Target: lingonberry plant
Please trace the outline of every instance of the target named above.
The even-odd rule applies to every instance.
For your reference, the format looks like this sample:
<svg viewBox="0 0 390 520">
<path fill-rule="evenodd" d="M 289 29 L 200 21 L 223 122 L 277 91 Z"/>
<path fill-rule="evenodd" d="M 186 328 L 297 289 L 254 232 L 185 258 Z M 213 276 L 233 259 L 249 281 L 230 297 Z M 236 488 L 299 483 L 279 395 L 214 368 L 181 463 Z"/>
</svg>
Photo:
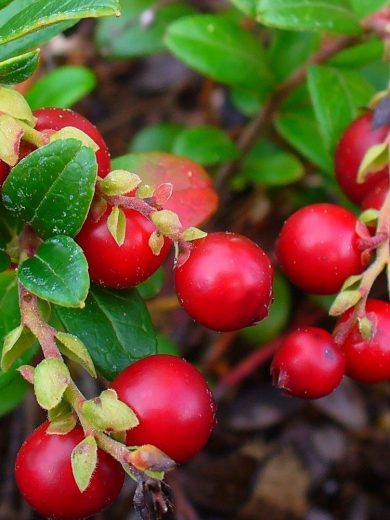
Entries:
<svg viewBox="0 0 390 520">
<path fill-rule="evenodd" d="M 164 485 L 165 473 L 192 458 L 204 447 L 216 423 L 216 408 L 212 393 L 200 371 L 178 356 L 157 353 L 156 337 L 140 285 L 159 275 L 163 263 L 173 270 L 170 290 L 191 320 L 222 334 L 210 350 L 209 362 L 220 357 L 240 329 L 253 326 L 238 337 L 272 341 L 255 354 L 258 364 L 274 354 L 271 370 L 274 384 L 290 395 L 308 399 L 321 398 L 336 389 L 345 375 L 367 384 L 390 378 L 388 347 L 389 302 L 369 296 L 375 282 L 389 265 L 390 207 L 389 181 L 390 99 L 388 90 L 375 94 L 388 70 L 373 78 L 364 66 L 381 57 L 389 38 L 390 9 L 384 0 L 316 1 L 233 0 L 229 9 L 206 13 L 179 2 L 122 2 L 123 17 L 102 19 L 97 25 L 96 42 L 108 57 L 121 58 L 168 51 L 207 78 L 201 90 L 206 123 L 193 128 L 165 123 L 141 130 L 131 144 L 131 153 L 113 159 L 98 128 L 82 115 L 50 99 L 51 81 L 43 76 L 24 97 L 18 84 L 30 77 L 38 65 L 39 50 L 31 50 L 83 18 L 120 14 L 117 0 L 70 0 L 61 6 L 54 0 L 0 0 L 0 268 L 1 309 L 3 313 L 0 397 L 14 395 L 3 407 L 4 413 L 20 403 L 29 382 L 48 419 L 26 439 L 16 458 L 15 478 L 22 495 L 35 511 L 48 518 L 81 519 L 100 512 L 120 494 L 125 472 L 135 481 L 134 507 L 143 519 L 158 518 L 170 508 Z M 286 278 L 299 288 L 293 296 L 306 298 L 301 292 L 335 296 L 330 315 L 340 317 L 332 336 L 309 316 L 295 320 L 286 334 L 279 335 L 287 324 L 291 307 L 291 291 Z M 76 383 L 80 367 L 106 386 L 97 397 L 86 398 Z M 266 214 L 273 230 L 280 214 L 287 218 L 276 239 L 258 245 Z M 217 395 L 234 379 L 227 360 L 219 365 Z M 74 82 L 65 75 L 56 80 L 62 96 Z M 219 198 L 223 203 L 209 233 L 199 229 L 217 212 Z M 273 307 L 273 268 L 270 258 L 284 274 L 277 274 Z M 246 218 L 237 217 L 236 206 L 246 208 Z M 230 136 L 221 126 L 234 126 Z M 222 224 L 233 231 L 215 231 Z"/>
</svg>

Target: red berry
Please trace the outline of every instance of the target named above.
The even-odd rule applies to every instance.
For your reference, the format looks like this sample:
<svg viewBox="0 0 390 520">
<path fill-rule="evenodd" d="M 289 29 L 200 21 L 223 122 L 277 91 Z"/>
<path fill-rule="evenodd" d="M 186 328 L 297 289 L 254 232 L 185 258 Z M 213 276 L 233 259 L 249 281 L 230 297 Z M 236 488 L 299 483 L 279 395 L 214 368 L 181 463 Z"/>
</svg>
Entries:
<svg viewBox="0 0 390 520">
<path fill-rule="evenodd" d="M 129 405 L 135 412 L 141 424 L 127 432 L 127 445 L 134 445 L 152 444 L 160 449 L 178 463 L 185 462 L 201 450 L 207 441 L 215 424 L 215 405 L 210 391 L 205 381 L 199 372 L 188 362 L 176 356 L 163 354 L 158 354 L 139 360 L 120 373 L 112 382 L 111 387 L 117 392 L 119 399 Z"/>
<path fill-rule="evenodd" d="M 164 246 L 159 254 L 155 255 L 150 248 L 148 242 L 151 233 L 156 230 L 154 224 L 147 218 L 134 210 L 123 208 L 126 219 L 126 231 L 124 243 L 120 246 L 115 242 L 107 227 L 107 220 L 113 208 L 109 207 L 97 222 L 89 215 L 81 230 L 75 239 L 83 250 L 88 262 L 90 275 L 92 281 L 107 287 L 121 289 L 134 286 L 145 280 L 159 268 L 167 256 L 171 243 L 170 239 L 165 239 Z"/>
<path fill-rule="evenodd" d="M 206 237 L 194 242 L 189 258 L 175 270 L 175 282 L 176 290 L 180 303 L 191 317 L 208 328 L 220 331 L 227 331 L 240 329 L 262 319 L 267 315 L 272 295 L 272 284 L 273 272 L 269 258 L 259 246 L 247 238 L 236 233 L 211 233 Z"/>
<path fill-rule="evenodd" d="M 368 112 L 354 120 L 345 131 L 340 140 L 335 153 L 335 169 L 336 177 L 345 194 L 355 203 L 360 203 L 367 193 L 381 180 L 388 176 L 388 165 L 380 171 L 369 175 L 363 183 L 357 184 L 357 174 L 362 160 L 368 149 L 374 145 L 384 142 L 390 130 L 390 125 L 385 126 L 375 129 L 372 128 L 372 113 Z"/>
<path fill-rule="evenodd" d="M 3 184 L 10 170 L 10 168 L 4 161 L 0 160 L 0 187 Z"/>
<path fill-rule="evenodd" d="M 375 209 L 380 210 L 385 200 L 387 194 L 389 190 L 389 182 L 387 178 L 381 181 L 372 188 L 363 199 L 360 207 L 364 210 L 372 208 Z"/>
<path fill-rule="evenodd" d="M 40 131 L 53 130 L 58 131 L 65 127 L 72 126 L 86 133 L 100 148 L 96 153 L 96 157 L 98 165 L 98 175 L 103 178 L 109 173 L 111 168 L 110 159 L 110 155 L 106 144 L 98 129 L 87 119 L 73 110 L 60 108 L 44 108 L 34 111 L 34 115 L 37 119 L 36 130 Z"/>
<path fill-rule="evenodd" d="M 390 303 L 381 300 L 369 299 L 366 305 L 366 312 L 367 318 L 373 323 L 373 333 L 370 341 L 364 340 L 359 331 L 358 323 L 356 322 L 344 342 L 341 346 L 345 353 L 346 361 L 346 374 L 352 378 L 362 383 L 374 383 L 390 379 Z M 338 322 L 338 326 L 346 321 L 352 313 L 352 309 L 345 313 Z"/>
<path fill-rule="evenodd" d="M 292 396 L 310 399 L 320 398 L 332 392 L 339 384 L 343 376 L 345 368 L 345 361 L 343 352 L 334 341 L 332 335 L 322 329 L 314 327 L 309 327 L 304 329 L 299 329 L 287 336 L 273 358 L 271 369 L 274 384 Z"/>
<path fill-rule="evenodd" d="M 347 277 L 361 272 L 364 267 L 361 260 L 361 254 L 358 247 L 358 237 L 355 232 L 356 218 L 350 211 L 333 204 L 320 203 L 307 206 L 297 211 L 287 219 L 282 228 L 276 247 L 277 256 L 282 268 L 290 280 L 304 291 L 315 294 L 332 294 L 338 291 Z"/>
<path fill-rule="evenodd" d="M 84 434 L 81 428 L 77 427 L 65 435 L 51 435 L 46 433 L 49 423 L 45 422 L 30 435 L 19 450 L 15 465 L 15 475 L 17 484 L 21 493 L 30 506 L 44 517 L 59 520 L 81 519 L 99 512 L 113 502 L 120 493 L 124 479 L 124 473 L 120 464 L 102 450 L 98 449 L 98 463 L 88 488 L 82 494 L 78 489 L 72 473 L 71 462 L 71 453 L 75 446 L 84 439 Z"/>
</svg>

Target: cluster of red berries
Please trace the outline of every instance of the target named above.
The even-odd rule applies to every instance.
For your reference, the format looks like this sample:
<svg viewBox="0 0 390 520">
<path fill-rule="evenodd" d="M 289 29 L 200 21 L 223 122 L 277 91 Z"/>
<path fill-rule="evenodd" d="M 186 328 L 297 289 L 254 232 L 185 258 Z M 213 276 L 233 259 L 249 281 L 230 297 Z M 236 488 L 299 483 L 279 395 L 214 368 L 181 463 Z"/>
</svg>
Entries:
<svg viewBox="0 0 390 520">
<path fill-rule="evenodd" d="M 290 395 L 305 398 L 319 398 L 333 391 L 339 384 L 344 374 L 362 383 L 376 383 L 390 378 L 390 303 L 372 299 L 366 302 L 365 316 L 370 321 L 372 329 L 369 339 L 365 338 L 356 319 L 341 342 L 336 342 L 333 336 L 323 329 L 312 327 L 295 331 L 286 337 L 274 357 L 271 368 L 274 383 Z M 311 204 L 295 213 L 284 223 L 276 247 L 277 257 L 282 268 L 290 280 L 305 292 L 322 295 L 337 293 L 348 277 L 362 273 L 369 258 L 363 251 L 357 230 L 358 220 L 353 213 L 336 204 Z M 363 209 L 373 208 L 380 210 L 389 189 L 388 166 L 367 176 L 362 184 L 357 182 L 358 171 L 363 158 L 370 147 L 384 142 L 390 131 L 390 125 L 373 128 L 371 111 L 356 119 L 343 134 L 336 151 L 335 162 L 336 177 L 345 194 Z M 339 320 L 336 330 L 352 318 L 353 309 L 349 309 Z"/>
<path fill-rule="evenodd" d="M 231 233 L 212 233 L 187 245 L 187 254 L 184 260 L 178 262 L 175 269 L 175 287 L 180 302 L 190 316 L 209 328 L 220 331 L 235 330 L 249 325 L 266 317 L 271 302 L 273 270 L 266 254 L 259 246 L 244 236 Z M 111 384 L 121 401 L 127 404 L 136 414 L 139 424 L 127 432 L 126 443 L 130 446 L 150 444 L 155 446 L 176 462 L 181 463 L 191 458 L 205 445 L 215 424 L 215 405 L 210 391 L 204 379 L 194 367 L 179 357 L 164 355 L 154 355 L 136 362 L 119 374 Z M 85 436 L 80 426 L 63 435 L 47 433 L 49 423 L 44 423 L 30 435 L 19 451 L 15 467 L 16 479 L 21 493 L 32 507 L 46 517 L 59 519 L 76 519 L 95 514 L 113 502 L 121 490 L 124 474 L 122 467 L 112 456 L 99 449 L 97 467 L 85 492 L 81 493 L 73 476 L 71 462 L 72 451 Z M 75 239 L 83 250 L 88 261 L 90 277 L 93 282 L 109 288 L 124 289 L 141 283 L 157 270 L 166 258 L 172 243 L 170 237 L 164 237 L 164 243 L 158 254 L 152 251 L 148 240 L 156 228 L 150 219 L 134 209 L 122 208 L 126 221 L 126 231 L 123 243 L 119 245 L 110 233 L 107 221 L 112 210 L 109 201 L 106 210 L 97 217 L 92 210 Z M 85 118 L 70 110 L 51 108 L 35 111 L 36 129 L 48 135 L 65 127 L 75 127 L 89 136 L 99 147 L 96 156 L 99 177 L 104 178 L 110 173 L 110 156 L 106 144 L 97 129 Z M 20 161 L 34 150 L 34 146 L 22 142 L 20 153 Z M 5 163 L 0 162 L 0 181 L 4 182 L 10 170 Z"/>
</svg>

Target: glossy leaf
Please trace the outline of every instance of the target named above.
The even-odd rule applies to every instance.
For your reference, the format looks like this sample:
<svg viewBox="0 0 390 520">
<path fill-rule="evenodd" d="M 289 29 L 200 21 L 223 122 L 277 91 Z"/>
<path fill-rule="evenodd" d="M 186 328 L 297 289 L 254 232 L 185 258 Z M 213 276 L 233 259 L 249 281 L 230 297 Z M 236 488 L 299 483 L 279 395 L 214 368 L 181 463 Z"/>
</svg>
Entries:
<svg viewBox="0 0 390 520">
<path fill-rule="evenodd" d="M 170 123 L 162 123 L 155 125 L 146 127 L 138 132 L 133 139 L 129 147 L 129 151 L 134 152 L 162 151 L 167 152 L 173 152 L 173 145 L 176 138 L 185 127 L 181 125 Z"/>
<path fill-rule="evenodd" d="M 349 0 L 259 0 L 258 5 L 258 18 L 264 25 L 286 29 L 302 31 L 323 31 L 350 34 L 355 35 L 361 32 L 357 16 L 350 8 Z"/>
<path fill-rule="evenodd" d="M 7 5 L 13 1 L 14 0 L 0 0 L 0 9 L 2 9 L 7 6 Z"/>
<path fill-rule="evenodd" d="M 41 45 L 49 40 L 61 32 L 73 26 L 78 20 L 71 20 L 66 22 L 61 22 L 45 28 L 37 30 L 19 39 L 0 45 L 0 60 L 5 60 L 9 58 L 17 56 Z M 2 18 L 5 10 L 0 13 Z M 14 0 L 10 7 L 17 2 Z"/>
<path fill-rule="evenodd" d="M 231 0 L 234 5 L 243 12 L 247 15 L 250 16 L 254 17 L 256 16 L 258 0 Z"/>
<path fill-rule="evenodd" d="M 34 110 L 44 107 L 52 107 L 69 108 L 88 94 L 96 87 L 96 76 L 88 67 L 66 65 L 57 68 L 41 77 L 34 83 L 26 94 L 26 98 L 30 106 Z"/>
<path fill-rule="evenodd" d="M 0 349 L 2 349 L 4 338 L 9 332 L 17 327 L 20 323 L 20 317 L 16 273 L 12 270 L 0 273 Z M 0 389 L 8 384 L 15 379 L 20 381 L 21 377 L 17 372 L 17 368 L 25 364 L 29 363 L 37 351 L 37 343 L 31 349 L 18 359 L 6 373 L 0 372 Z"/>
<path fill-rule="evenodd" d="M 363 67 L 369 64 L 382 61 L 385 51 L 383 41 L 376 38 L 373 38 L 369 40 L 338 52 L 328 63 L 329 65 L 346 68 L 351 68 L 351 69 Z"/>
<path fill-rule="evenodd" d="M 56 0 L 37 0 L 27 3 L 22 0 L 16 0 L 7 7 L 2 13 L 2 23 L 0 27 L 0 45 L 20 38 L 44 26 L 48 26 L 66 20 L 76 20 L 80 18 L 119 14 L 119 4 L 117 0 L 67 0 L 63 2 L 59 2 Z"/>
<path fill-rule="evenodd" d="M 313 110 L 309 109 L 301 109 L 297 108 L 296 110 L 287 111 L 280 114 L 276 121 L 276 126 L 278 131 L 288 143 L 294 147 L 304 156 L 325 171 L 333 171 L 333 161 L 323 142 L 323 139 L 314 116 Z"/>
<path fill-rule="evenodd" d="M 283 186 L 300 180 L 304 174 L 304 170 L 303 166 L 299 160 L 291 154 L 279 152 L 272 155 L 257 157 L 249 157 L 243 164 L 240 174 L 244 176 L 247 180 L 267 186 Z"/>
<path fill-rule="evenodd" d="M 203 165 L 215 165 L 238 157 L 239 151 L 237 147 L 225 132 L 217 128 L 205 125 L 197 127 L 185 129 L 180 133 L 174 143 L 173 152 L 178 155 L 187 157 L 190 159 Z"/>
<path fill-rule="evenodd" d="M 0 84 L 16 84 L 24 81 L 33 74 L 38 65 L 39 59 L 39 50 L 37 50 L 32 52 L 26 53 L 13 58 L 0 62 Z"/>
<path fill-rule="evenodd" d="M 165 41 L 169 49 L 182 61 L 199 72 L 223 83 L 230 85 L 238 85 L 256 88 L 263 92 L 268 90 L 272 83 L 273 79 L 266 60 L 265 52 L 259 40 L 239 25 L 224 17 L 216 15 L 196 15 L 180 19 L 169 27 Z"/>
<path fill-rule="evenodd" d="M 350 0 L 352 7 L 359 17 L 363 18 L 375 12 L 388 5 L 388 0 Z"/>
<path fill-rule="evenodd" d="M 139 154 L 128 154 L 112 160 L 112 168 L 126 169 L 139 175 L 144 183 L 148 185 L 157 186 L 163 183 L 173 183 L 173 193 L 169 200 L 164 204 L 164 208 L 177 213 L 184 228 L 191 226 L 198 226 L 211 217 L 218 207 L 218 196 L 212 185 L 211 179 L 201 166 L 189 160 L 162 152 L 151 152 Z"/>
<path fill-rule="evenodd" d="M 12 378 L 6 385 L 0 387 L 0 417 L 5 415 L 9 413 L 20 404 L 23 400 L 29 389 L 29 384 L 23 380 L 20 376 Z"/>
<path fill-rule="evenodd" d="M 109 18 L 99 21 L 96 37 L 96 41 L 103 54 L 116 58 L 124 58 L 136 56 L 141 56 L 158 53 L 164 51 L 163 36 L 169 24 L 180 18 L 195 13 L 194 9 L 183 3 L 176 3 L 158 8 L 154 12 L 155 0 L 126 0 L 122 2 L 121 18 Z M 150 20 L 146 19 L 150 14 Z"/>
<path fill-rule="evenodd" d="M 4 204 L 12 216 L 30 224 L 44 237 L 59 234 L 74 236 L 80 229 L 87 215 L 94 193 L 97 168 L 95 154 L 91 149 L 83 146 L 80 141 L 73 139 L 68 139 L 53 142 L 31 153 L 14 167 L 3 185 L 2 194 Z"/>
<path fill-rule="evenodd" d="M 308 79 L 308 86 L 318 124 L 328 150 L 333 151 L 339 139 L 341 134 L 346 127 L 359 113 L 359 109 L 367 104 L 374 93 L 374 88 L 365 80 L 357 74 L 351 71 L 345 71 L 325 66 L 313 66 L 309 68 Z"/>
<path fill-rule="evenodd" d="M 23 286 L 28 290 L 39 297 L 50 302 L 67 307 L 82 307 L 87 296 L 89 288 L 88 264 L 80 247 L 72 238 L 65 236 L 55 236 L 45 241 L 38 249 L 34 256 L 24 261 L 18 269 L 18 277 Z"/>
<path fill-rule="evenodd" d="M 63 325 L 65 330 L 79 337 L 88 349 L 97 370 L 105 377 L 110 380 L 136 360 L 156 353 L 156 338 L 146 306 L 136 290 L 114 291 L 97 287 L 92 287 L 84 309 L 56 308 L 56 313 Z"/>
<path fill-rule="evenodd" d="M 274 30 L 272 33 L 273 37 L 272 42 L 268 51 L 268 59 L 272 66 L 272 70 L 278 81 L 282 81 L 292 73 L 296 69 L 303 64 L 318 47 L 320 42 L 320 35 L 313 33 L 279 30 Z"/>
</svg>

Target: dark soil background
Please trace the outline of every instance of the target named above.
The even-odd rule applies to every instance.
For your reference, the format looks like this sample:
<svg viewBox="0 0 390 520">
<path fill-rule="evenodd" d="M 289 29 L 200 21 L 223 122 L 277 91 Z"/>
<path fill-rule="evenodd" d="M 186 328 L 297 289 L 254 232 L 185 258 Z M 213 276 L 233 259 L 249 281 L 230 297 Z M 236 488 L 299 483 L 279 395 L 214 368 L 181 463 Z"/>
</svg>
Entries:
<svg viewBox="0 0 390 520">
<path fill-rule="evenodd" d="M 209 378 L 218 400 L 218 425 L 206 449 L 189 463 L 172 472 L 167 479 L 175 506 L 167 519 L 194 520 L 381 520 L 390 519 L 390 386 L 386 383 L 364 387 L 347 380 L 330 396 L 311 403 L 285 397 L 272 387 L 269 372 L 269 361 L 276 344 L 254 349 L 246 346 L 237 334 L 215 334 L 195 325 L 177 306 L 169 276 L 162 295 L 148 303 L 156 325 L 179 346 L 181 353 L 200 367 Z M 43 50 L 42 72 L 64 63 L 88 65 L 98 76 L 98 88 L 75 108 L 93 121 L 101 130 L 114 156 L 126 153 L 131 139 L 140 128 L 162 121 L 177 122 L 189 125 L 208 123 L 220 125 L 236 137 L 246 123 L 245 119 L 230 106 L 223 88 L 197 75 L 166 54 L 130 61 L 108 61 L 99 57 L 93 43 L 94 22 L 87 21 L 80 24 L 65 36 L 58 38 Z M 259 190 L 232 196 L 224 185 L 223 196 L 231 200 L 208 225 L 208 229 L 229 229 L 242 232 L 259 242 L 271 255 L 278 229 L 289 210 L 288 192 L 281 190 L 271 204 Z M 13 466 L 16 453 L 23 439 L 45 418 L 30 394 L 23 405 L 0 421 L 0 520 L 31 520 L 39 518 L 20 499 L 13 480 Z M 325 311 L 296 291 L 292 321 L 329 325 Z M 95 516 L 96 520 L 132 520 L 136 518 L 132 508 L 133 485 L 128 478 L 120 500 L 108 512 Z M 78 382 L 87 395 L 95 395 L 99 389 L 81 378 Z"/>
</svg>

